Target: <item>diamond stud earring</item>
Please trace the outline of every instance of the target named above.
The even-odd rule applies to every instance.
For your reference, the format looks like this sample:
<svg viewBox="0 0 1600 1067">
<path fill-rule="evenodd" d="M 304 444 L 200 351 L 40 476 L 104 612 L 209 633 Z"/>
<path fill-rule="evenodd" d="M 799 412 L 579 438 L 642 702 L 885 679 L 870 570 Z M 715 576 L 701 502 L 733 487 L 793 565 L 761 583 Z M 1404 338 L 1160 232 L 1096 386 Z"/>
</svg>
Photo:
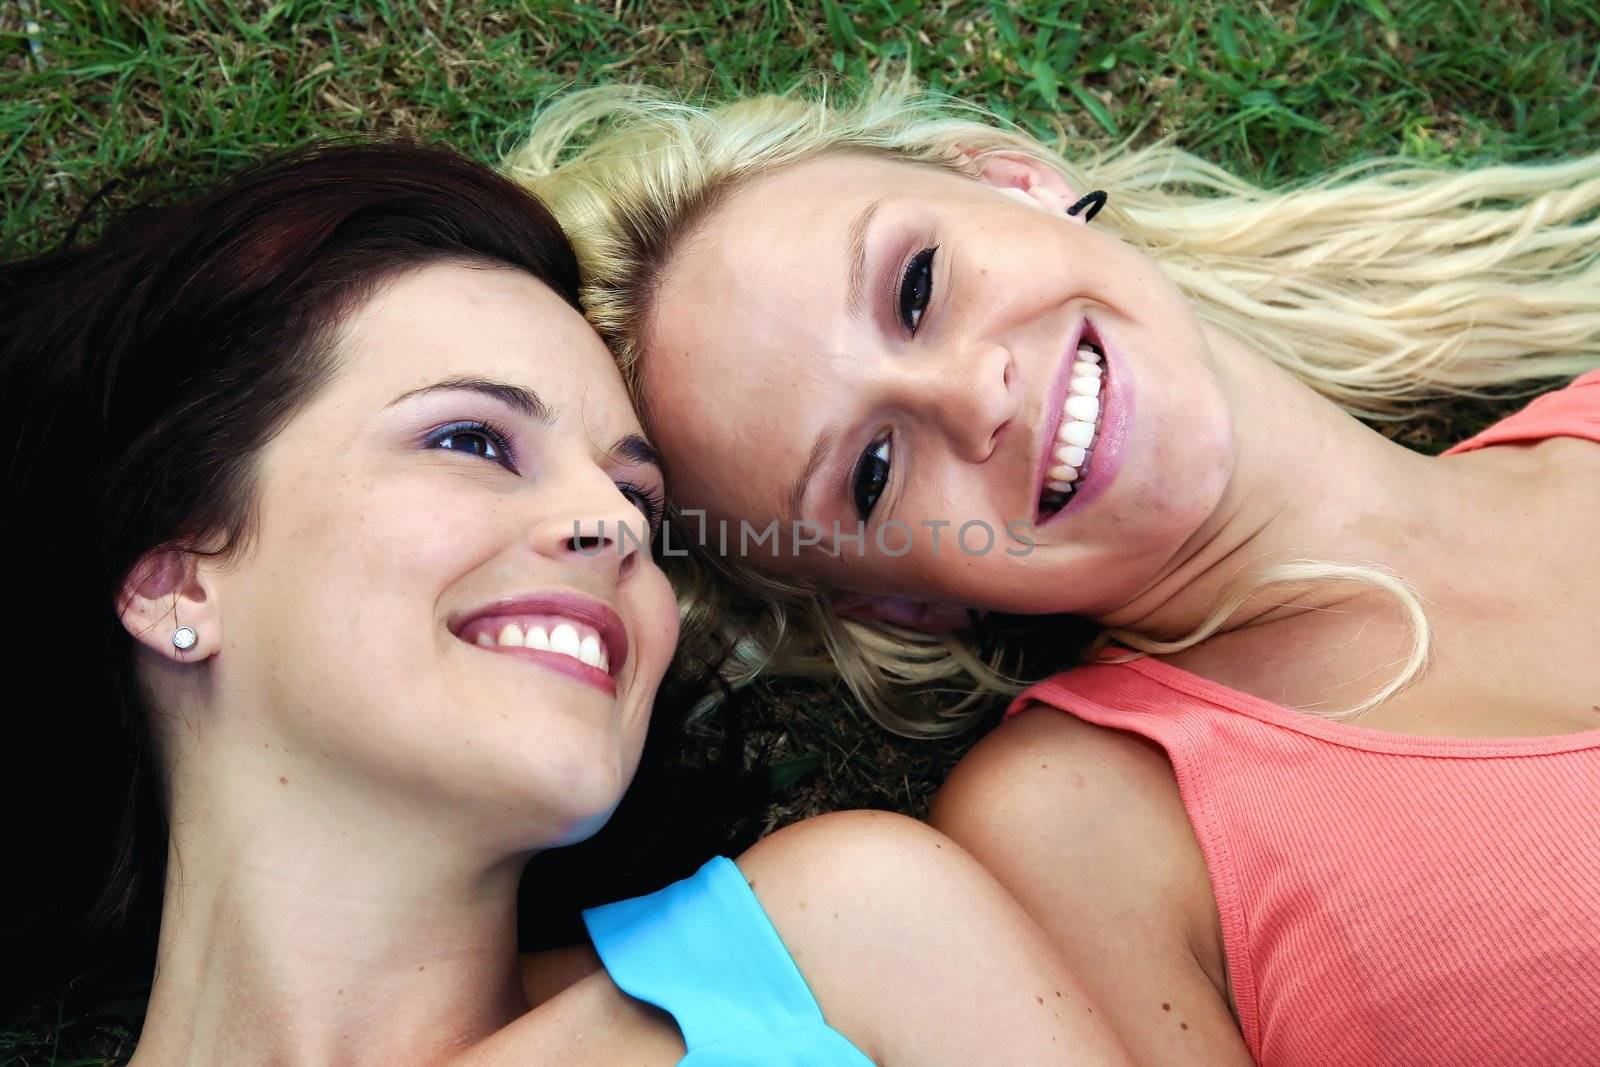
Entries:
<svg viewBox="0 0 1600 1067">
<path fill-rule="evenodd" d="M 172 641 L 175 647 L 180 650 L 187 650 L 193 647 L 197 641 L 197 634 L 191 627 L 183 626 L 173 632 Z"/>
</svg>

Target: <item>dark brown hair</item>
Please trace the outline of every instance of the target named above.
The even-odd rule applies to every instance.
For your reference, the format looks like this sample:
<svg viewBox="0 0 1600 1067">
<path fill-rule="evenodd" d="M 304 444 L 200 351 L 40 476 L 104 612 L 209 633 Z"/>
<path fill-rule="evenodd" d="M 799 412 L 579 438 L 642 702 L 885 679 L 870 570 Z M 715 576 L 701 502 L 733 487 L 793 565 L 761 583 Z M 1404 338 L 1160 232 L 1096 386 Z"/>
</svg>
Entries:
<svg viewBox="0 0 1600 1067">
<path fill-rule="evenodd" d="M 12 625 L 3 653 L 9 692 L 4 762 L 8 882 L 23 892 L 22 905 L 0 919 L 14 943 L 4 970 L 80 966 L 58 949 L 87 916 L 103 931 L 130 925 L 143 929 L 145 960 L 159 911 L 167 847 L 160 775 L 134 672 L 133 644 L 115 614 L 116 596 L 136 562 L 152 549 L 217 541 L 229 552 L 250 534 L 253 461 L 263 445 L 330 375 L 336 360 L 325 339 L 343 314 L 395 274 L 443 259 L 504 265 L 529 273 L 578 306 L 575 256 L 557 223 L 536 199 L 511 182 L 446 150 L 397 143 L 319 145 L 269 159 L 194 198 L 122 214 L 99 239 L 0 267 L 0 539 Z M 105 949 L 78 939 L 91 960 Z"/>
</svg>

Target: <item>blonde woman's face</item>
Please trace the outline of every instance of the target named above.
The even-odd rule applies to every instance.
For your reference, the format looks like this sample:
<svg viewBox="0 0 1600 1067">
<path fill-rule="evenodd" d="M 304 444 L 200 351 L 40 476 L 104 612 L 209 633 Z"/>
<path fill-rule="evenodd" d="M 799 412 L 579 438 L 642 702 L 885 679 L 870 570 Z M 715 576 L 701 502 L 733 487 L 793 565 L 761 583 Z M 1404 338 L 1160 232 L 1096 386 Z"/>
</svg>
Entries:
<svg viewBox="0 0 1600 1067">
<path fill-rule="evenodd" d="M 902 596 L 1014 612 L 1100 614 L 1127 603 L 1172 564 L 1217 506 L 1233 466 L 1233 420 L 1199 322 L 1174 284 L 1143 254 L 1065 209 L 1078 198 L 1052 171 L 1020 156 L 991 159 L 980 178 L 875 157 L 839 155 L 796 165 L 740 187 L 683 243 L 663 274 L 644 347 L 640 378 L 648 416 L 679 502 L 725 524 L 727 548 L 753 566 L 859 593 Z M 774 519 L 778 537 L 757 543 Z"/>
</svg>

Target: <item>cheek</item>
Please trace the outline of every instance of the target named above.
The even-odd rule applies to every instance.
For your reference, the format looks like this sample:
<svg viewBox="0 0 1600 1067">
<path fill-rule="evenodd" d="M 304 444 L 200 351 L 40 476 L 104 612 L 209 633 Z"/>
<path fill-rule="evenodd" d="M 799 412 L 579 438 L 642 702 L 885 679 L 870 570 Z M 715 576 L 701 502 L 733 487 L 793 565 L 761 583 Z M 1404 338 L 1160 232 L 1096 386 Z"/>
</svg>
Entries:
<svg viewBox="0 0 1600 1067">
<path fill-rule="evenodd" d="M 451 580 L 467 572 L 500 542 L 498 510 L 479 487 L 450 485 L 451 479 L 420 475 L 414 478 L 393 477 L 368 485 L 352 485 L 333 499 L 326 498 L 287 539 L 303 557 L 315 547 L 318 559 L 310 561 L 331 587 L 358 587 L 372 600 L 412 599 L 414 612 L 428 612 L 433 606 L 428 593 L 441 593 Z"/>
<path fill-rule="evenodd" d="M 1139 403 L 1148 413 L 1141 421 L 1151 445 L 1141 458 L 1145 471 L 1130 481 L 1146 490 L 1126 507 L 1125 524 L 1132 535 L 1142 526 L 1160 532 L 1177 531 L 1186 536 L 1205 521 L 1219 503 L 1233 475 L 1236 459 L 1235 411 L 1213 371 L 1210 350 L 1188 338 L 1186 350 L 1196 354 L 1156 372 L 1165 380 L 1140 394 Z"/>
<path fill-rule="evenodd" d="M 638 631 L 632 636 L 638 655 L 637 676 L 641 691 L 647 686 L 651 697 L 665 674 L 675 652 L 679 630 L 679 619 L 675 595 L 665 574 L 652 563 L 641 561 L 642 570 L 634 583 L 632 616 Z"/>
<path fill-rule="evenodd" d="M 496 524 L 481 489 L 452 492 L 446 480 L 420 473 L 414 477 L 302 479 L 262 498 L 257 551 L 251 559 L 248 594 L 240 599 L 250 610 L 250 631 L 236 637 L 294 652 L 298 678 L 324 674 L 311 668 L 313 663 L 342 664 L 340 688 L 353 684 L 388 693 L 402 691 L 431 659 L 430 652 L 446 635 L 437 617 L 439 599 L 450 584 L 496 550 Z"/>
</svg>

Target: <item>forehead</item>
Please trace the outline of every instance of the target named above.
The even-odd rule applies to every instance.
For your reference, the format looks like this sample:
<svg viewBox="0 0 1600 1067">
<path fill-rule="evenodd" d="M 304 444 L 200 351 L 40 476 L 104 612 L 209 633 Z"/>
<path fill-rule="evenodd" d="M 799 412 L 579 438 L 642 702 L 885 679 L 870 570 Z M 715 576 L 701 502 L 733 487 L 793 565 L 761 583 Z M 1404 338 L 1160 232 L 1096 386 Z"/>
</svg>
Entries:
<svg viewBox="0 0 1600 1067">
<path fill-rule="evenodd" d="M 941 168 L 860 154 L 822 156 L 750 179 L 735 188 L 688 234 L 665 267 L 663 287 L 658 291 L 653 326 L 657 330 L 672 326 L 661 313 L 664 304 L 705 303 L 706 289 L 754 295 L 782 302 L 787 294 L 795 297 L 790 306 L 824 295 L 816 286 L 800 291 L 771 284 L 769 272 L 833 268 L 826 282 L 827 293 L 843 299 L 849 278 L 834 273 L 851 253 L 851 230 L 865 208 L 873 204 L 901 199 L 938 200 L 969 193 L 971 182 Z"/>
<path fill-rule="evenodd" d="M 877 330 L 871 319 L 848 314 L 852 228 L 867 206 L 960 195 L 968 180 L 937 168 L 860 155 L 839 155 L 810 160 L 747 182 L 722 201 L 683 243 L 662 274 L 640 371 L 652 435 L 665 454 L 675 492 L 691 504 L 735 517 L 763 519 L 775 514 L 789 482 L 802 469 L 818 434 L 841 413 L 836 401 Z"/>
<path fill-rule="evenodd" d="M 559 418 L 581 416 L 588 422 L 602 416 L 608 426 L 635 421 L 619 374 L 604 345 L 579 314 L 538 279 L 513 268 L 461 263 L 436 263 L 402 275 L 381 287 L 346 319 L 339 330 L 338 344 L 346 366 L 330 389 L 356 396 L 379 396 L 385 404 L 394 394 L 453 377 L 474 377 L 524 386 L 537 392 Z"/>
</svg>

